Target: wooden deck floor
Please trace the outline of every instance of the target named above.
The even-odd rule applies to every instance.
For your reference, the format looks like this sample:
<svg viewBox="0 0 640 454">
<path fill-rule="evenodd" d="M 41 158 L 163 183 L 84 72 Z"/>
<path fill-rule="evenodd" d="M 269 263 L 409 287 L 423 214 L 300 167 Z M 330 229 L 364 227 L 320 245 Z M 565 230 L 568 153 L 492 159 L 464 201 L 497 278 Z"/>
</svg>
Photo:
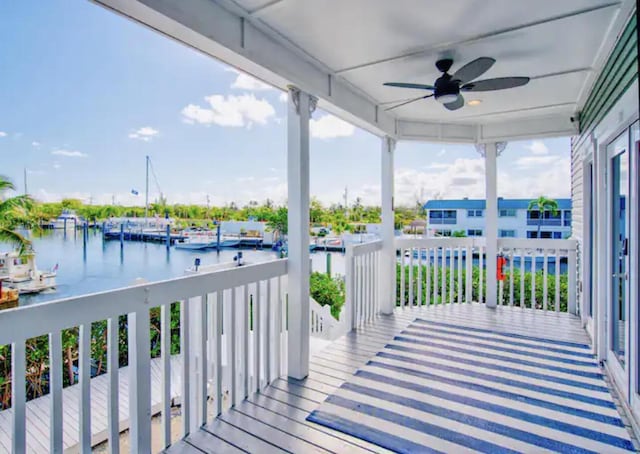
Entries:
<svg viewBox="0 0 640 454">
<path fill-rule="evenodd" d="M 321 452 L 389 452 L 379 446 L 307 420 L 308 415 L 315 410 L 346 381 L 352 380 L 354 372 L 362 367 L 398 334 L 417 318 L 456 325 L 580 344 L 590 344 L 590 340 L 575 316 L 550 312 L 523 310 L 519 308 L 501 307 L 490 311 L 483 305 L 449 305 L 401 310 L 397 310 L 392 316 L 381 316 L 372 324 L 342 337 L 312 357 L 308 379 L 300 381 L 285 379 L 277 380 L 261 394 L 251 397 L 199 431 L 173 446 L 168 452 L 250 452 L 255 453 L 288 452 L 302 453 Z M 617 413 L 614 409 L 610 411 L 617 419 Z"/>
</svg>

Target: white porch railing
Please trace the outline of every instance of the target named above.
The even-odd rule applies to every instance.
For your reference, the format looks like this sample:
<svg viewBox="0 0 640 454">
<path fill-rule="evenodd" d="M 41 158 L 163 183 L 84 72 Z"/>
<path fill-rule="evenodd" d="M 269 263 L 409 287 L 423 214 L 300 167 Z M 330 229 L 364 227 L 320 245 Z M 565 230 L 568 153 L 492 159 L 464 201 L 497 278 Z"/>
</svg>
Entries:
<svg viewBox="0 0 640 454">
<path fill-rule="evenodd" d="M 498 251 L 502 253 L 508 261 L 505 270 L 505 279 L 499 287 L 498 304 L 501 304 L 562 312 L 576 313 L 577 283 L 577 240 L 523 239 L 504 238 L 498 240 Z M 529 271 L 529 279 L 525 278 Z"/>
<path fill-rule="evenodd" d="M 89 452 L 92 444 L 91 411 L 91 323 L 107 321 L 107 351 L 108 396 L 107 403 L 108 437 L 112 452 L 117 452 L 120 429 L 118 383 L 119 345 L 119 316 L 127 315 L 129 412 L 128 419 L 131 449 L 136 452 L 151 452 L 151 409 L 150 328 L 151 317 L 158 318 L 160 328 L 162 415 L 161 429 L 164 447 L 171 443 L 170 416 L 171 338 L 178 334 L 172 331 L 171 304 L 179 302 L 179 332 L 182 375 L 181 410 L 183 436 L 249 395 L 260 390 L 286 371 L 286 312 L 285 303 L 287 259 L 190 276 L 3 311 L 0 317 L 0 345 L 11 344 L 12 366 L 12 398 L 11 407 L 13 427 L 4 431 L 12 433 L 12 453 L 29 452 L 28 424 L 39 424 L 37 433 L 48 433 L 50 452 L 63 452 L 69 437 L 66 425 L 63 439 L 63 369 L 62 330 L 78 327 L 79 411 L 76 443 L 82 452 Z M 49 337 L 50 421 L 26 421 L 25 367 L 25 345 L 28 339 L 44 335 Z"/>
<path fill-rule="evenodd" d="M 449 303 L 486 302 L 486 282 L 488 278 L 485 263 L 486 255 L 485 238 L 435 238 L 431 239 L 397 239 L 396 245 L 400 271 L 398 278 L 398 303 L 401 307 Z M 503 270 L 503 279 L 498 282 L 498 304 L 576 313 L 577 241 L 570 240 L 521 239 L 498 239 L 498 251 L 506 260 Z"/>
<path fill-rule="evenodd" d="M 379 311 L 380 305 L 380 292 L 379 285 L 381 276 L 380 275 L 380 259 L 383 241 L 376 241 L 368 243 L 347 246 L 345 261 L 346 299 L 344 310 L 348 327 L 355 328 L 372 320 Z"/>
<path fill-rule="evenodd" d="M 396 306 L 405 307 L 439 304 L 486 302 L 487 279 L 486 262 L 486 238 L 472 238 L 432 238 L 418 239 L 404 238 L 396 239 Z M 577 275 L 577 241 L 571 240 L 520 239 L 498 239 L 498 251 L 506 260 L 503 270 L 503 279 L 498 281 L 498 304 L 564 312 L 576 313 Z M 391 278 L 379 275 L 379 266 L 381 242 L 373 242 L 348 248 L 346 258 L 347 308 L 352 329 L 371 319 L 378 311 L 380 302 L 378 290 L 379 280 Z"/>
</svg>

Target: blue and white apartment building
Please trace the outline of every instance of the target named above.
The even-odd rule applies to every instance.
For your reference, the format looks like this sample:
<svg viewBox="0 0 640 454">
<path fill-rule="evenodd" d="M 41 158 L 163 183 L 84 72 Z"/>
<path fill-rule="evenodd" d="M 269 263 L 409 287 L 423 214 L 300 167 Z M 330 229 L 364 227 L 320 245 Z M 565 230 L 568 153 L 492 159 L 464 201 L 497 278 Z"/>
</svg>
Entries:
<svg viewBox="0 0 640 454">
<path fill-rule="evenodd" d="M 484 216 L 486 205 L 485 199 L 462 199 L 434 200 L 427 202 L 424 207 L 427 212 L 427 227 L 430 236 L 451 236 L 454 232 L 463 231 L 466 236 L 473 237 L 484 236 L 485 222 Z M 531 199 L 512 199 L 498 198 L 498 237 L 505 238 L 537 238 L 541 214 L 538 210 L 527 210 Z M 540 238 L 557 239 L 568 238 L 571 233 L 571 199 L 557 199 L 558 209 L 557 214 L 546 210 L 542 214 L 540 233 Z"/>
</svg>

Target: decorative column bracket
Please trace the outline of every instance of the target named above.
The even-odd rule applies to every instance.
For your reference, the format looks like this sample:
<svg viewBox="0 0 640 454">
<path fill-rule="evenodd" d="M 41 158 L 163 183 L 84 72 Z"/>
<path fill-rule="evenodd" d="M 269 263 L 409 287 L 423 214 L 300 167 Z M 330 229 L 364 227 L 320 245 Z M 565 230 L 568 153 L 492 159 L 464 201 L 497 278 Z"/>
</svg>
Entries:
<svg viewBox="0 0 640 454">
<path fill-rule="evenodd" d="M 508 142 L 496 142 L 496 155 L 499 157 L 506 148 L 508 144 Z M 475 145 L 476 150 L 483 158 L 486 157 L 486 144 L 482 143 L 480 143 Z"/>
<path fill-rule="evenodd" d="M 289 85 L 287 88 L 291 95 L 294 104 L 296 108 L 296 112 L 299 116 L 300 112 L 299 102 L 301 90 L 293 85 Z M 315 112 L 317 106 L 318 98 L 314 96 L 309 94 L 309 116 Z"/>
</svg>

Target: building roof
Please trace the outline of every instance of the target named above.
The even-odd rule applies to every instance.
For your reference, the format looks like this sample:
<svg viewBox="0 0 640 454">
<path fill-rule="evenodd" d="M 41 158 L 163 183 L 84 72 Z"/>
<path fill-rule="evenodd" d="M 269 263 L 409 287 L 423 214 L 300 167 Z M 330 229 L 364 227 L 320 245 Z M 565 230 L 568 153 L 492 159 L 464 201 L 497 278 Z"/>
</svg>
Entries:
<svg viewBox="0 0 640 454">
<path fill-rule="evenodd" d="M 483 199 L 463 199 L 432 200 L 424 204 L 424 208 L 428 210 L 437 209 L 485 209 L 486 205 L 486 201 Z M 510 199 L 498 198 L 498 209 L 527 209 L 529 204 L 532 199 Z M 558 202 L 559 209 L 564 210 L 571 209 L 571 199 L 565 198 L 560 199 L 554 199 Z"/>
</svg>

